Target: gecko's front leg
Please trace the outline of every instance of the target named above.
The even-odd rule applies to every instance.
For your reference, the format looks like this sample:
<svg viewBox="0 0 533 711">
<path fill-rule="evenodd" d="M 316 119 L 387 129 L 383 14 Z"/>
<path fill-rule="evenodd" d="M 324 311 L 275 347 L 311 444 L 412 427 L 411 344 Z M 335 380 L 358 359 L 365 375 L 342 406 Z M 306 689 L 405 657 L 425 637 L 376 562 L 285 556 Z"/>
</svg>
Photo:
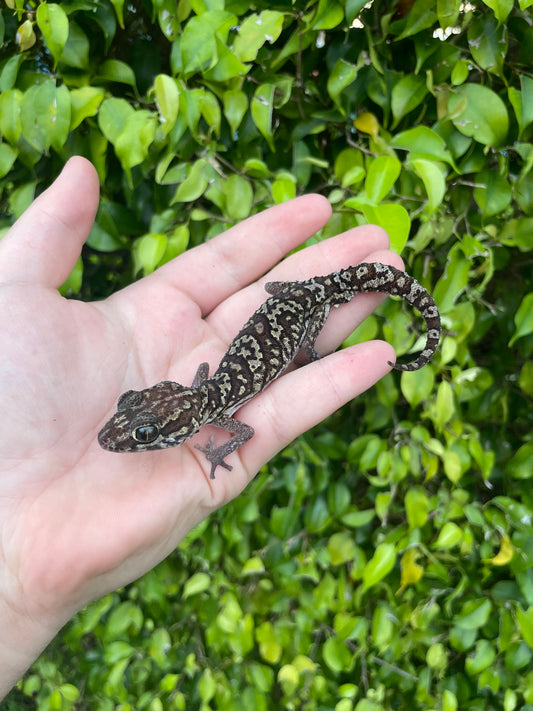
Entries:
<svg viewBox="0 0 533 711">
<path fill-rule="evenodd" d="M 250 426 L 240 421 L 227 416 L 221 416 L 215 420 L 208 422 L 234 435 L 221 445 L 216 447 L 212 439 L 208 441 L 204 447 L 198 444 L 194 447 L 204 453 L 206 457 L 211 464 L 210 478 L 215 480 L 215 471 L 217 466 L 221 466 L 230 471 L 233 468 L 224 461 L 224 459 L 254 436 L 254 429 Z"/>
</svg>

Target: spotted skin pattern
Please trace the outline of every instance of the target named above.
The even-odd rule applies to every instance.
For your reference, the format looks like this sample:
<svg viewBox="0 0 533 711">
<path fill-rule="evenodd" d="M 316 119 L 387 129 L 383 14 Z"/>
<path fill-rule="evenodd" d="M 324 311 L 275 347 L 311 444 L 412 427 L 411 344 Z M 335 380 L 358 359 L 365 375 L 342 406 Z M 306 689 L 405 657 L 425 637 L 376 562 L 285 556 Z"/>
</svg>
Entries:
<svg viewBox="0 0 533 711">
<path fill-rule="evenodd" d="M 211 439 L 204 447 L 197 445 L 211 464 L 210 478 L 214 480 L 216 467 L 233 468 L 223 460 L 255 435 L 252 427 L 232 417 L 235 411 L 262 391 L 295 361 L 299 364 L 316 360 L 320 357 L 313 347 L 332 307 L 348 302 L 359 292 L 380 292 L 399 296 L 419 311 L 426 323 L 427 335 L 425 347 L 415 360 L 406 364 L 388 364 L 397 370 L 414 371 L 426 365 L 432 358 L 439 344 L 441 325 L 438 309 L 432 297 L 414 278 L 391 266 L 379 263 L 362 263 L 328 275 L 297 282 L 269 282 L 264 286 L 270 296 L 250 318 L 231 343 L 215 373 L 208 378 L 209 364 L 201 363 L 190 387 L 166 380 L 141 391 L 128 391 L 119 398 L 116 412 L 99 433 L 98 442 L 104 449 L 114 452 L 136 452 L 163 449 L 180 445 L 192 437 L 205 424 L 215 425 L 234 435 L 217 448 Z"/>
</svg>

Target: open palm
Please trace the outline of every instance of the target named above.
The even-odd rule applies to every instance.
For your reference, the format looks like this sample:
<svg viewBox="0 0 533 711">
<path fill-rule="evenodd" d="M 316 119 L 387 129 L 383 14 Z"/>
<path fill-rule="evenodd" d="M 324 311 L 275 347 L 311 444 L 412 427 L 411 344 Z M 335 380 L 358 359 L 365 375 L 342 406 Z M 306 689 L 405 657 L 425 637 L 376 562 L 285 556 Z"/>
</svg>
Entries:
<svg viewBox="0 0 533 711">
<path fill-rule="evenodd" d="M 99 448 L 95 435 L 114 410 L 118 396 L 125 390 L 145 388 L 165 378 L 190 385 L 199 362 L 209 361 L 211 374 L 242 324 L 267 296 L 258 278 L 322 226 L 330 216 L 329 202 L 317 195 L 303 197 L 254 216 L 104 301 L 88 304 L 62 298 L 56 290 L 68 275 L 90 230 L 98 202 L 98 184 L 94 168 L 82 158 L 72 159 L 54 185 L 37 200 L 0 243 L 0 311 L 2 315 L 0 381 L 3 415 L 0 419 L 0 610 L 7 608 L 20 629 L 36 619 L 42 631 L 32 653 L 49 640 L 67 619 L 87 602 L 141 575 L 168 554 L 196 523 L 243 490 L 260 466 L 285 444 L 374 383 L 389 370 L 387 360 L 395 357 L 387 343 L 374 342 L 344 350 L 284 376 L 239 411 L 239 418 L 254 427 L 257 435 L 229 458 L 233 472 L 219 471 L 215 481 L 209 481 L 209 462 L 193 445 L 209 438 L 208 427 L 181 447 L 142 454 L 113 454 Z M 388 237 L 377 227 L 362 227 L 301 251 L 276 266 L 267 279 L 294 280 L 328 272 L 365 260 L 387 261 L 401 267 L 400 258 L 387 251 Z M 332 314 L 316 345 L 319 352 L 330 352 L 383 298 L 378 295 L 361 295 Z"/>
</svg>

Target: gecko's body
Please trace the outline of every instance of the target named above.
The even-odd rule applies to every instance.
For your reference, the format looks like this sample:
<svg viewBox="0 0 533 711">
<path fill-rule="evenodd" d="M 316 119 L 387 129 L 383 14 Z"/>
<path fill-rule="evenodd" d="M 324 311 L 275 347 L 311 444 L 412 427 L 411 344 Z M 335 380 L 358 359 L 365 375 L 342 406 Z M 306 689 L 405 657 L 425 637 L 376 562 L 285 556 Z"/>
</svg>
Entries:
<svg viewBox="0 0 533 711">
<path fill-rule="evenodd" d="M 164 381 L 142 391 L 128 391 L 119 398 L 116 413 L 99 433 L 98 440 L 103 449 L 118 452 L 133 452 L 160 449 L 179 445 L 189 439 L 205 424 L 215 425 L 233 434 L 231 438 L 217 448 L 210 441 L 202 450 L 211 464 L 211 479 L 218 465 L 232 470 L 224 459 L 253 436 L 254 430 L 250 426 L 231 417 L 236 410 L 262 391 L 285 370 L 296 358 L 311 361 L 320 358 L 313 347 L 332 306 L 348 302 L 358 292 L 382 292 L 402 297 L 419 311 L 425 320 L 427 328 L 427 341 L 424 349 L 415 361 L 405 365 L 397 364 L 393 368 L 408 371 L 417 370 L 430 361 L 438 346 L 440 335 L 440 316 L 434 300 L 416 280 L 398 269 L 378 263 L 363 263 L 331 274 L 299 282 L 270 282 L 264 287 L 271 295 L 250 318 L 232 342 L 215 373 L 208 378 L 208 363 L 201 363 L 191 386 L 185 386 L 169 381 Z"/>
</svg>

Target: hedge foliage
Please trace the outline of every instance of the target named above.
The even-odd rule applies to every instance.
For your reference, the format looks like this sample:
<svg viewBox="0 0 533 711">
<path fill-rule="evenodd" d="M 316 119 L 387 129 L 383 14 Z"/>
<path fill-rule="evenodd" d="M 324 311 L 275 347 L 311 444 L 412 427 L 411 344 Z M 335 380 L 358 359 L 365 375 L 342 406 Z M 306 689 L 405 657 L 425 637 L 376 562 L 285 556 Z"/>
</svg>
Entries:
<svg viewBox="0 0 533 711">
<path fill-rule="evenodd" d="M 97 166 L 102 187 L 100 211 L 82 257 L 62 291 L 80 298 L 100 298 L 253 213 L 303 192 L 320 191 L 330 198 L 335 215 L 317 240 L 367 221 L 385 226 L 411 273 L 433 293 L 442 312 L 444 335 L 437 361 L 417 373 L 389 374 L 372 390 L 286 449 L 260 473 L 244 494 L 193 531 L 173 555 L 139 581 L 94 603 L 74 619 L 5 702 L 8 709 L 236 709 L 501 711 L 533 711 L 533 411 L 533 25 L 532 0 L 414 0 L 397 1 L 323 0 L 244 3 L 240 0 L 166 0 L 40 3 L 11 0 L 1 13 L 0 158 L 2 224 L 7 227 L 52 180 L 68 156 L 82 153 Z M 349 340 L 383 336 L 402 354 L 421 347 L 412 313 L 390 298 Z"/>
</svg>

